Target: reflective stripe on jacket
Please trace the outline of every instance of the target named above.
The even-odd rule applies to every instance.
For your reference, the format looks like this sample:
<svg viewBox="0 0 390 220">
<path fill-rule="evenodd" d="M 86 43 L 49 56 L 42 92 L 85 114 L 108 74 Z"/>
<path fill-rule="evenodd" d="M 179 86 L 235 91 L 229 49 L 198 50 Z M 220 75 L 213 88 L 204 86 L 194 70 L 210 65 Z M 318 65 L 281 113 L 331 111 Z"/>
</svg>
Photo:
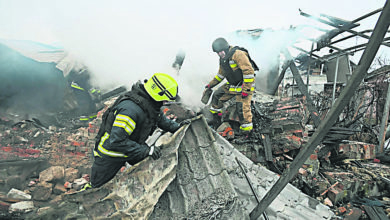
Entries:
<svg viewBox="0 0 390 220">
<path fill-rule="evenodd" d="M 144 89 L 143 85 L 137 84 L 137 86 L 133 86 L 132 90 L 133 94 L 128 96 L 128 99 L 124 99 L 112 107 L 111 111 L 115 114 L 115 118 L 112 122 L 112 126 L 104 129 L 107 129 L 95 147 L 94 155 L 106 158 L 121 158 L 127 161 L 139 161 L 145 158 L 148 154 L 150 149 L 144 142 L 157 126 L 165 131 L 174 132 L 181 126 L 179 124 L 166 118 L 160 111 L 161 104 L 151 99 Z M 102 122 L 101 129 L 105 127 L 105 126 Z"/>
<path fill-rule="evenodd" d="M 223 79 L 227 79 L 228 83 L 232 85 L 231 88 L 232 90 L 229 89 L 229 91 L 241 92 L 242 90 L 248 93 L 254 91 L 255 72 L 249 57 L 248 53 L 244 51 L 245 49 L 237 47 L 230 47 L 229 51 L 225 58 L 220 60 L 220 65 L 218 73 L 209 83 L 210 87 L 213 87 L 220 83 Z"/>
</svg>

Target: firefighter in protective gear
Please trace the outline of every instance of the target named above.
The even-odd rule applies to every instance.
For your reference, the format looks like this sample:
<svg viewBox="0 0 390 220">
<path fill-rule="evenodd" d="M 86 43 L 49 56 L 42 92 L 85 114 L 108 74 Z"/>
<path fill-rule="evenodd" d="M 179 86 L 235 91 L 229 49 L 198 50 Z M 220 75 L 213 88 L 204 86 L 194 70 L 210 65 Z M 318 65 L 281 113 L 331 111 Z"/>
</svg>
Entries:
<svg viewBox="0 0 390 220">
<path fill-rule="evenodd" d="M 213 51 L 217 53 L 220 58 L 219 63 L 219 70 L 216 76 L 205 86 L 206 90 L 214 87 L 220 83 L 226 78 L 227 83 L 218 88 L 213 94 L 211 104 L 210 112 L 214 114 L 213 121 L 218 120 L 222 115 L 223 103 L 235 97 L 236 105 L 236 109 L 239 117 L 240 125 L 240 133 L 247 134 L 253 129 L 251 107 L 251 101 L 254 91 L 255 73 L 258 69 L 257 65 L 250 57 L 248 51 L 244 48 L 236 46 L 234 47 L 229 45 L 227 41 L 223 38 L 217 38 L 212 44 Z"/>
<path fill-rule="evenodd" d="M 73 95 L 74 99 L 77 103 L 77 105 L 72 111 L 73 114 L 79 116 L 79 121 L 75 121 L 75 125 L 87 125 L 89 121 L 90 121 L 96 118 L 96 110 L 97 112 L 96 102 L 99 101 L 100 95 L 100 91 L 96 89 L 91 87 L 90 78 L 91 76 L 89 70 L 85 68 L 77 71 L 73 69 L 66 77 Z"/>
<path fill-rule="evenodd" d="M 98 133 L 94 150 L 94 155 L 95 159 L 92 167 L 91 176 L 91 183 L 86 185 L 86 188 L 90 187 L 95 188 L 99 187 L 106 183 L 113 178 L 120 169 L 127 161 L 131 166 L 150 156 L 154 159 L 158 159 L 161 155 L 160 149 L 156 146 L 148 146 L 145 142 L 150 134 L 158 127 L 165 131 L 174 132 L 180 128 L 183 124 L 170 120 L 162 114 L 160 109 L 165 101 L 174 101 L 178 93 L 178 85 L 174 78 L 166 74 L 160 73 L 156 73 L 148 80 L 143 85 L 140 81 L 133 85 L 131 90 L 118 98 L 112 106 L 104 112 L 102 119 L 102 123 Z"/>
</svg>

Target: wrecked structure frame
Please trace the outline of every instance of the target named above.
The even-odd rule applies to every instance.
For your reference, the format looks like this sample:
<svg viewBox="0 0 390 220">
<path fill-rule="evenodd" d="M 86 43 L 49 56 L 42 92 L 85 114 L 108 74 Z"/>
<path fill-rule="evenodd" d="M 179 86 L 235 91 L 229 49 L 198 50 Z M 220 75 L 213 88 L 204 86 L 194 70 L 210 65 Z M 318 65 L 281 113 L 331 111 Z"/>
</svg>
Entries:
<svg viewBox="0 0 390 220">
<path fill-rule="evenodd" d="M 373 61 L 378 50 L 381 45 L 389 46 L 389 43 L 383 42 L 388 40 L 385 36 L 388 30 L 390 23 L 390 4 L 387 0 L 382 10 L 379 9 L 366 15 L 354 20 L 348 27 L 342 26 L 343 27 L 335 26 L 341 31 L 347 31 L 359 36 L 369 39 L 358 65 L 347 84 L 334 104 L 328 113 L 325 119 L 320 122 L 316 130 L 306 145 L 293 161 L 290 166 L 286 169 L 278 180 L 262 199 L 255 209 L 251 212 L 250 217 L 252 219 L 257 219 L 266 209 L 280 193 L 289 182 L 296 174 L 305 161 L 315 149 L 329 131 L 353 95 L 355 90 L 363 80 L 370 66 Z M 381 11 L 381 13 L 373 31 L 371 37 L 349 29 L 354 27 L 353 23 L 378 12 Z M 307 94 L 307 89 L 302 79 L 293 74 L 303 95 Z M 295 64 L 291 61 L 289 67 L 294 71 Z M 307 98 L 308 106 L 312 105 Z M 341 52 L 351 50 L 350 48 Z M 310 115 L 314 115 L 313 110 Z M 329 23 L 329 25 L 334 26 L 333 24 Z M 309 54 L 313 54 L 311 50 Z"/>
</svg>

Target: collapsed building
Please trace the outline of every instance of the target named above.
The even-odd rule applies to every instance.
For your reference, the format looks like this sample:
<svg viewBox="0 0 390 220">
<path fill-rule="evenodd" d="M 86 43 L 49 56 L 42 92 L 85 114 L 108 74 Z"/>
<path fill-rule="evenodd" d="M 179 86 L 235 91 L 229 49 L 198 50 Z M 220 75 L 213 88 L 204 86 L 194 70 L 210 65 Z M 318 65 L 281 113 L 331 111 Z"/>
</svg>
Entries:
<svg viewBox="0 0 390 220">
<path fill-rule="evenodd" d="M 88 180 L 89 169 L 92 163 L 92 151 L 102 114 L 114 99 L 109 100 L 93 120 L 81 127 L 48 124 L 36 118 L 19 121 L 11 114 L 4 114 L 0 119 L 0 176 L 0 209 L 2 217 L 18 219 L 335 219 L 387 219 L 390 212 L 390 198 L 389 194 L 390 174 L 386 131 L 389 109 L 388 81 L 389 67 L 384 66 L 371 72 L 367 71 L 380 45 L 388 46 L 390 40 L 385 37 L 390 22 L 390 6 L 387 2 L 384 7 L 350 22 L 327 16 L 329 25 L 335 28 L 316 40 L 317 47 L 295 59 L 285 50 L 281 51 L 285 58 L 275 78 L 269 80 L 271 86 L 265 91 L 256 91 L 252 108 L 254 119 L 254 133 L 247 139 L 236 139 L 233 132 L 237 122 L 231 103 L 225 106 L 227 113 L 222 124 L 214 130 L 208 126 L 207 111 L 193 112 L 179 103 L 165 106 L 165 113 L 175 115 L 179 118 L 192 118 L 192 123 L 182 128 L 174 134 L 156 132 L 154 138 L 159 138 L 156 144 L 162 147 L 163 155 L 159 161 L 147 159 L 134 166 L 126 167 L 112 180 L 101 188 L 77 192 Z M 370 41 L 359 47 L 339 49 L 332 44 L 343 41 L 335 38 L 342 32 L 350 32 L 352 36 L 366 36 Z M 357 27 L 357 21 L 377 13 L 381 13 L 375 28 L 370 36 L 352 29 Z M 351 64 L 347 53 L 365 50 L 359 64 Z M 329 47 L 334 50 L 331 54 L 320 56 L 314 53 L 324 47 Z M 259 34 L 259 30 L 249 30 L 244 34 Z M 290 83 L 281 83 L 291 75 Z M 320 73 L 326 64 L 326 75 Z M 315 76 L 318 72 L 321 81 L 317 82 Z M 317 92 L 313 89 L 317 86 L 323 87 Z M 302 74 L 308 78 L 305 85 Z M 302 16 L 312 17 L 301 11 Z"/>
<path fill-rule="evenodd" d="M 20 120 L 27 119 L 33 119 L 38 117 L 45 123 L 60 126 L 74 126 L 76 127 L 86 119 L 86 124 L 97 111 L 102 109 L 101 100 L 118 94 L 126 90 L 124 86 L 118 86 L 118 88 L 108 91 L 101 91 L 93 85 L 93 74 L 90 69 L 73 55 L 66 51 L 61 47 L 53 46 L 35 42 L 18 40 L 0 40 L 0 66 L 1 70 L 0 79 L 0 112 L 9 113 Z M 70 120 L 79 117 L 77 120 Z"/>
</svg>

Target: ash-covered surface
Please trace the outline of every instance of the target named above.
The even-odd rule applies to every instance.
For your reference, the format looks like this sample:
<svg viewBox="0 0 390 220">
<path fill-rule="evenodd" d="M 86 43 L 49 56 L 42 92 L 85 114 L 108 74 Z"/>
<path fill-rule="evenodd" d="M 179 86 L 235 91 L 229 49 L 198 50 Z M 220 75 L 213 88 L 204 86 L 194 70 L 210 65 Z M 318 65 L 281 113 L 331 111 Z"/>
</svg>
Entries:
<svg viewBox="0 0 390 220">
<path fill-rule="evenodd" d="M 273 185 L 279 176 L 261 166 L 256 165 L 233 147 L 230 143 L 210 129 L 205 120 L 197 120 L 192 123 L 185 136 L 179 149 L 179 161 L 176 179 L 171 184 L 162 196 L 157 204 L 151 219 L 157 219 L 173 217 L 183 218 L 187 217 L 197 219 L 249 219 L 250 213 L 257 203 L 249 185 L 239 168 L 235 158 L 236 157 L 245 164 L 249 171 L 248 173 L 260 197 L 264 196 L 267 190 Z M 285 218 L 290 219 L 330 219 L 334 214 L 329 208 L 312 198 L 304 194 L 292 185 L 288 185 L 267 211 L 269 219 Z"/>
<path fill-rule="evenodd" d="M 163 195 L 156 207 L 151 219 L 165 219 L 170 217 L 179 218 L 210 219 L 245 219 L 245 214 L 242 212 L 243 208 L 237 200 L 237 195 L 227 173 L 215 146 L 213 142 L 214 138 L 204 118 L 201 117 L 192 122 L 183 139 L 179 149 L 178 159 L 179 158 L 176 178 Z"/>
</svg>

